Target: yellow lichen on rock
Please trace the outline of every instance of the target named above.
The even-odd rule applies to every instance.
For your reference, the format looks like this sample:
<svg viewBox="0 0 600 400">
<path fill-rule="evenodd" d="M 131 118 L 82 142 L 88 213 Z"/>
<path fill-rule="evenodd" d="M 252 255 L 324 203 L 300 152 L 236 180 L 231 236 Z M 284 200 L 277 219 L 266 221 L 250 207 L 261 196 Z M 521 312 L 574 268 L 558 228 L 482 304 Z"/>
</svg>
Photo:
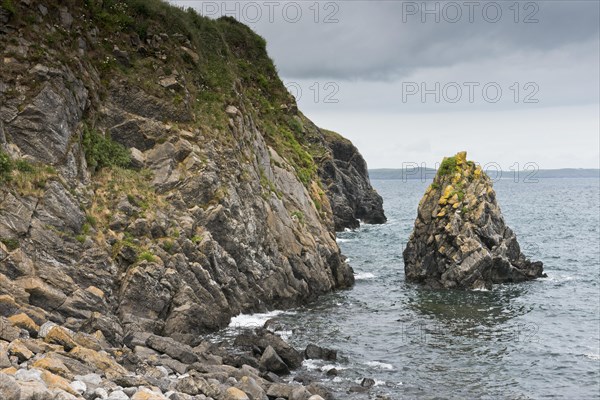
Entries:
<svg viewBox="0 0 600 400">
<path fill-rule="evenodd" d="M 443 193 L 438 202 L 439 205 L 444 205 L 447 203 L 448 199 L 451 195 L 454 190 L 453 186 L 451 185 L 447 185 L 449 186 L 446 186 Z"/>
<path fill-rule="evenodd" d="M 50 357 L 46 357 L 39 359 L 33 363 L 33 367 L 40 369 L 46 370 L 63 377 L 68 379 L 72 379 L 72 375 L 70 371 L 63 362 L 57 359 Z"/>
<path fill-rule="evenodd" d="M 98 330 L 92 334 L 93 337 L 99 341 L 106 341 L 106 339 L 102 331 Z"/>
<path fill-rule="evenodd" d="M 229 387 L 226 392 L 227 394 L 227 400 L 248 400 L 249 398 L 247 394 L 241 390 L 233 387 Z"/>
<path fill-rule="evenodd" d="M 458 203 L 459 199 L 457 192 L 456 194 L 455 192 L 449 200 L 448 199 L 448 204 L 452 205 Z"/>
<path fill-rule="evenodd" d="M 445 187 L 444 191 L 443 196 L 447 198 L 447 196 L 448 198 L 453 191 L 454 191 L 454 187 L 451 185 L 449 185 Z"/>
<path fill-rule="evenodd" d="M 455 157 L 457 166 L 458 165 L 462 165 L 466 163 L 467 159 L 467 152 L 465 151 L 460 151 L 462 152 L 458 152 Z"/>
<path fill-rule="evenodd" d="M 22 340 L 18 339 L 11 342 L 8 346 L 8 354 L 15 356 L 22 362 L 26 361 L 30 359 L 34 356 L 34 353 L 27 348 L 21 341 Z"/>
<path fill-rule="evenodd" d="M 453 175 L 452 183 L 455 184 L 459 183 L 461 181 L 462 177 L 460 170 Z"/>
<path fill-rule="evenodd" d="M 95 295 L 100 298 L 104 298 L 105 295 L 103 291 L 100 289 L 94 286 L 90 286 L 85 290 Z"/>
<path fill-rule="evenodd" d="M 51 372 L 44 370 L 41 375 L 41 377 L 45 384 L 51 389 L 60 389 L 73 395 L 79 395 L 70 385 L 69 381 Z"/>
<path fill-rule="evenodd" d="M 81 332 L 77 332 L 73 337 L 74 341 L 79 345 L 93 350 L 100 351 L 102 347 L 98 339 L 94 336 Z"/>
<path fill-rule="evenodd" d="M 1 370 L 0 371 L 0 372 L 9 375 L 14 375 L 17 371 L 18 370 L 14 367 L 7 367 L 9 368 L 5 368 Z"/>
<path fill-rule="evenodd" d="M 7 319 L 15 326 L 19 328 L 27 330 L 30 334 L 34 332 L 37 334 L 39 327 L 28 315 L 24 313 L 19 313 L 21 314 L 13 315 Z"/>
<path fill-rule="evenodd" d="M 128 371 L 107 355 L 81 346 L 77 346 L 70 351 L 69 355 L 87 364 L 89 364 L 104 372 L 107 377 L 112 377 L 126 375 Z"/>
<path fill-rule="evenodd" d="M 66 330 L 58 326 L 56 326 L 51 328 L 49 332 L 44 339 L 48 343 L 61 345 L 68 351 L 72 349 L 77 346 L 77 344 Z"/>
<path fill-rule="evenodd" d="M 131 398 L 131 400 L 162 400 L 166 399 L 166 397 L 160 394 L 146 389 L 142 389 L 134 394 Z"/>
</svg>

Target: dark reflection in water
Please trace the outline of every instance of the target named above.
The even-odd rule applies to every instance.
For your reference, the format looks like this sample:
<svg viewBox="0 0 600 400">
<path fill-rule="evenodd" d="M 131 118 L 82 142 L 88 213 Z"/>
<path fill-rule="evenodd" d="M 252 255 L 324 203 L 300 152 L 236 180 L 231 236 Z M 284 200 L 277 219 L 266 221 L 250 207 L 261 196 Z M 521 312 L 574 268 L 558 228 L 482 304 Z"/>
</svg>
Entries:
<svg viewBox="0 0 600 400">
<path fill-rule="evenodd" d="M 414 295 L 407 300 L 406 305 L 420 315 L 427 319 L 427 322 L 417 321 L 410 326 L 421 326 L 426 330 L 438 331 L 458 336 L 474 337 L 496 339 L 512 339 L 517 335 L 526 335 L 536 328 L 533 324 L 516 323 L 513 327 L 509 323 L 511 319 L 525 314 L 532 310 L 532 305 L 519 304 L 512 301 L 522 296 L 526 291 L 526 286 L 520 286 L 505 286 L 505 290 L 485 291 L 451 291 L 419 289 L 414 291 Z M 506 327 L 509 329 L 496 329 L 500 326 Z"/>
<path fill-rule="evenodd" d="M 487 320 L 491 324 L 502 323 L 516 316 L 521 315 L 529 311 L 525 306 L 513 304 L 512 300 L 521 296 L 525 291 L 525 286 L 505 287 L 505 290 L 488 291 L 460 291 L 450 290 L 446 291 L 421 289 L 415 291 L 416 296 L 408 300 L 407 304 L 415 310 L 425 315 L 432 316 L 441 322 L 474 321 Z"/>
</svg>

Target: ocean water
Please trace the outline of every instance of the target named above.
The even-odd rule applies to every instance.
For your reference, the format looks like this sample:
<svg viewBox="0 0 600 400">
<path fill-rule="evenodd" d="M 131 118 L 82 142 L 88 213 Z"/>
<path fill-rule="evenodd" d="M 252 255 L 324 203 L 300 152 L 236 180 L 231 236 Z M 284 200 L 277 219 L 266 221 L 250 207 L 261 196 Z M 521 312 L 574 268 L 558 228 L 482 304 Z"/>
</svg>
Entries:
<svg viewBox="0 0 600 400">
<path fill-rule="evenodd" d="M 515 231 L 526 256 L 543 261 L 548 278 L 521 284 L 496 286 L 490 291 L 432 291 L 404 281 L 402 251 L 413 226 L 417 205 L 428 183 L 417 181 L 374 180 L 373 185 L 383 197 L 389 222 L 383 225 L 363 225 L 360 229 L 339 234 L 339 244 L 355 270 L 357 281 L 352 289 L 327 295 L 310 305 L 290 311 L 240 318 L 231 325 L 260 324 L 268 318 L 275 318 L 281 325 L 282 334 L 300 349 L 310 342 L 339 350 L 337 363 L 308 360 L 297 374 L 312 375 L 334 390 L 339 399 L 377 399 L 382 393 L 394 399 L 597 399 L 600 395 L 600 185 L 599 179 L 577 179 L 544 179 L 536 183 L 516 183 L 511 180 L 499 180 L 495 184 L 498 200 L 507 224 Z M 377 385 L 366 393 L 348 393 L 347 389 L 358 384 L 365 377 L 374 379 Z M 324 372 L 334 367 L 339 371 L 337 377 L 327 377 Z"/>
</svg>

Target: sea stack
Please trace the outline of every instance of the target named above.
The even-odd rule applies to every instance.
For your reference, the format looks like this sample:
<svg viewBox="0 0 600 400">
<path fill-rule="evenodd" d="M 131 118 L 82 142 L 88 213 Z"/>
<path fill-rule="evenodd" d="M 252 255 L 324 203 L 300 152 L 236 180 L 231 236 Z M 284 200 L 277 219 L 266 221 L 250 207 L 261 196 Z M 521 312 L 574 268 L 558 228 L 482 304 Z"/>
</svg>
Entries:
<svg viewBox="0 0 600 400">
<path fill-rule="evenodd" d="M 521 282 L 545 276 L 542 261 L 532 262 L 522 253 L 514 233 L 505 223 L 493 189 L 491 179 L 482 171 L 481 167 L 466 159 L 466 152 L 461 152 L 452 157 L 444 158 L 433 182 L 428 188 L 420 202 L 413 232 L 403 253 L 406 280 L 421 283 L 433 288 L 488 289 L 495 283 Z"/>
</svg>

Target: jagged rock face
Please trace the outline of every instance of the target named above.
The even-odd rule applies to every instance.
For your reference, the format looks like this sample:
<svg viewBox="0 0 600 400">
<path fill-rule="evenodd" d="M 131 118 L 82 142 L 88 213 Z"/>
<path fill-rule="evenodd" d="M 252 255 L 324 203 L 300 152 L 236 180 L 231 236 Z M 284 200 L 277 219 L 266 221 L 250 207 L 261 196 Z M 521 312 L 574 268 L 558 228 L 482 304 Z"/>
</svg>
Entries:
<svg viewBox="0 0 600 400">
<path fill-rule="evenodd" d="M 331 157 L 324 159 L 320 164 L 319 175 L 327 187 L 329 197 L 334 214 L 335 230 L 340 232 L 346 228 L 358 228 L 360 221 L 370 224 L 378 224 L 385 223 L 386 219 L 383 208 L 383 199 L 372 187 L 370 183 L 367 166 L 365 161 L 355 146 L 348 140 L 332 132 L 324 132 L 325 145 L 331 149 Z"/>
<path fill-rule="evenodd" d="M 186 343 L 197 343 L 200 334 L 225 326 L 233 314 L 297 305 L 326 292 L 353 285 L 353 273 L 336 245 L 334 227 L 352 226 L 357 217 L 368 222 L 384 222 L 380 198 L 369 185 L 365 162 L 350 142 L 326 141 L 324 134 L 309 121 L 305 121 L 323 154 L 323 183 L 302 180 L 292 162 L 268 143 L 257 109 L 244 98 L 245 84 L 240 78 L 233 86 L 239 101 L 218 109 L 227 118 L 217 124 L 195 108 L 200 100 L 190 95 L 196 88 L 198 65 L 210 49 L 197 48 L 182 35 L 150 34 L 142 44 L 137 34 L 109 32 L 105 41 L 101 30 L 81 15 L 74 15 L 66 27 L 63 17 L 89 9 L 76 6 L 68 10 L 52 2 L 30 0 L 30 7 L 18 6 L 30 18 L 11 19 L 11 33 L 0 37 L 0 148 L 11 156 L 41 166 L 37 174 L 18 173 L 19 178 L 0 186 L 0 313 L 6 317 L 23 312 L 39 324 L 48 319 L 75 331 L 101 332 L 111 344 L 118 345 L 128 333 L 142 331 L 170 337 Z M 88 169 L 82 136 L 90 125 L 131 150 L 134 169 L 107 168 L 93 173 Z M 115 48 L 113 58 L 94 60 L 91 54 L 107 48 Z M 175 69 L 168 63 L 180 56 L 173 49 L 189 55 Z M 164 86 L 164 74 L 178 81 L 177 90 Z M 120 69 L 150 67 L 143 73 L 122 74 Z M 301 120 L 294 103 L 287 108 Z M 52 35 L 54 39 L 36 43 L 37 38 Z M 26 21 L 37 21 L 33 27 L 23 25 Z M 111 67 L 112 73 L 101 73 L 101 69 Z M 217 24 L 206 19 L 200 23 Z"/>
<path fill-rule="evenodd" d="M 432 184 L 427 190 L 419 205 L 414 230 L 403 253 L 407 281 L 423 283 L 434 288 L 457 288 L 461 289 L 490 288 L 493 283 L 520 282 L 544 276 L 542 262 L 530 262 L 521 251 L 515 235 L 511 229 L 505 225 L 490 178 L 474 163 L 466 160 L 466 153 L 462 152 L 453 157 L 444 159 Z"/>
</svg>

